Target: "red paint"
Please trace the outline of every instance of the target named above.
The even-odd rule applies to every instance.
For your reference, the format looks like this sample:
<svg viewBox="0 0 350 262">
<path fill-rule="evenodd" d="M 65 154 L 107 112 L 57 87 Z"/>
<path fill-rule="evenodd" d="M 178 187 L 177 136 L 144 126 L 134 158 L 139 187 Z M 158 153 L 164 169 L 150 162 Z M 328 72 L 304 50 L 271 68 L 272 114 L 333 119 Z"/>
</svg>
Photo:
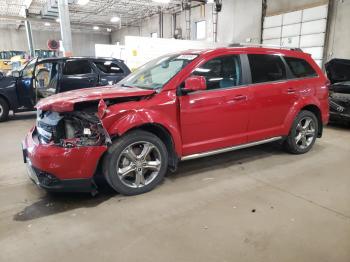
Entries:
<svg viewBox="0 0 350 262">
<path fill-rule="evenodd" d="M 291 126 L 296 116 L 304 106 L 314 105 L 320 110 L 323 123 L 327 123 L 329 115 L 328 108 L 328 95 L 327 80 L 320 68 L 314 62 L 309 55 L 302 52 L 279 49 L 255 48 L 222 48 L 218 49 L 195 52 L 200 55 L 167 83 L 159 93 L 149 90 L 121 87 L 105 87 L 85 89 L 59 94 L 40 101 L 36 108 L 43 110 L 51 110 L 61 112 L 74 110 L 74 103 L 121 97 L 148 96 L 138 101 L 125 102 L 109 106 L 106 110 L 102 102 L 99 109 L 104 111 L 102 120 L 103 125 L 111 136 L 121 136 L 130 130 L 146 124 L 156 124 L 165 128 L 172 137 L 176 152 L 179 157 L 268 138 L 288 135 Z M 190 77 L 193 70 L 207 61 L 215 57 L 230 54 L 249 54 L 251 53 L 275 54 L 302 58 L 308 61 L 320 76 L 314 78 L 296 79 L 277 82 L 242 86 L 233 88 L 210 90 L 201 90 L 177 97 L 176 89 Z M 34 166 L 52 173 L 60 178 L 84 178 L 91 177 L 106 147 L 84 147 L 67 149 L 51 145 L 41 145 L 34 143 L 29 132 L 26 140 L 30 158 Z M 189 50 L 186 54 L 193 52 Z"/>
<path fill-rule="evenodd" d="M 185 85 L 183 89 L 185 91 L 190 91 L 195 92 L 193 91 L 207 90 L 206 81 L 205 77 L 201 76 L 191 76 L 185 80 Z"/>
<path fill-rule="evenodd" d="M 33 135 L 33 128 L 26 137 L 24 141 L 24 146 L 27 150 L 27 156 L 30 160 L 33 166 L 41 170 L 54 175 L 60 179 L 67 179 L 90 178 L 95 172 L 97 164 L 103 153 L 107 150 L 107 146 L 66 148 L 48 144 L 47 145 L 39 144 Z"/>
<path fill-rule="evenodd" d="M 129 97 L 147 95 L 154 93 L 154 90 L 147 90 L 136 88 L 123 87 L 119 86 L 118 87 L 112 86 L 105 87 L 101 87 L 80 89 L 61 93 L 48 97 L 39 101 L 35 108 L 46 111 L 67 112 L 74 110 L 74 104 L 82 102 L 90 101 L 94 101 L 104 99 L 119 97 Z"/>
</svg>

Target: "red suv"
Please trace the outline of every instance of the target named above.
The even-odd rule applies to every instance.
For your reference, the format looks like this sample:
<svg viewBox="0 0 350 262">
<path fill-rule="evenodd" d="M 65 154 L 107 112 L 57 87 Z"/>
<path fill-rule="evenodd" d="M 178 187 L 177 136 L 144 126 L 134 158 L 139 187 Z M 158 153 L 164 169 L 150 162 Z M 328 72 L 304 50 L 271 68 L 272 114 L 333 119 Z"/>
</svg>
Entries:
<svg viewBox="0 0 350 262">
<path fill-rule="evenodd" d="M 129 195 L 139 194 L 149 191 L 161 182 L 168 169 L 175 170 L 180 160 L 187 160 L 280 140 L 288 152 L 296 154 L 305 153 L 311 149 L 317 137 L 321 137 L 324 124 L 328 122 L 329 113 L 328 96 L 328 80 L 309 54 L 296 50 L 249 47 L 236 47 L 199 51 L 188 51 L 161 57 L 146 64 L 114 86 L 84 89 L 58 94 L 42 100 L 37 105 L 37 124 L 30 131 L 23 143 L 24 160 L 27 164 L 30 177 L 39 185 L 47 190 L 84 191 L 96 190 L 94 180 L 96 170 L 101 170 L 111 187 L 122 194 Z"/>
</svg>

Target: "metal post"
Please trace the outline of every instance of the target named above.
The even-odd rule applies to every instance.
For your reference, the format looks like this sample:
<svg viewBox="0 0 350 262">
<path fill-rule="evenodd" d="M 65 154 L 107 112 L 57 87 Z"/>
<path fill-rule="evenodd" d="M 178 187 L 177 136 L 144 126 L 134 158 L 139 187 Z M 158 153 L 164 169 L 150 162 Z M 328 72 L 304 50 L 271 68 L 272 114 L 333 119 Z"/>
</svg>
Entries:
<svg viewBox="0 0 350 262">
<path fill-rule="evenodd" d="M 212 11 L 213 27 L 213 42 L 217 43 L 217 38 L 218 32 L 217 34 L 218 24 L 218 13 L 215 7 L 215 5 L 212 6 Z"/>
<path fill-rule="evenodd" d="M 159 13 L 159 37 L 162 38 L 164 37 L 164 30 L 163 28 L 164 24 L 163 17 L 164 19 L 163 14 L 163 13 L 161 10 Z"/>
<path fill-rule="evenodd" d="M 191 40 L 191 7 L 190 5 L 185 9 L 185 13 L 186 27 L 186 38 L 187 40 Z"/>
<path fill-rule="evenodd" d="M 26 35 L 27 37 L 28 45 L 30 56 L 30 57 L 34 57 L 35 55 L 33 42 L 33 38 L 32 34 L 31 25 L 30 21 L 26 20 L 24 21 L 25 23 Z"/>
<path fill-rule="evenodd" d="M 58 0 L 58 8 L 59 12 L 60 24 L 61 34 L 64 52 L 64 56 L 72 56 L 73 52 L 72 51 L 72 42 L 71 31 L 69 13 L 68 4 L 68 0 Z"/>
</svg>

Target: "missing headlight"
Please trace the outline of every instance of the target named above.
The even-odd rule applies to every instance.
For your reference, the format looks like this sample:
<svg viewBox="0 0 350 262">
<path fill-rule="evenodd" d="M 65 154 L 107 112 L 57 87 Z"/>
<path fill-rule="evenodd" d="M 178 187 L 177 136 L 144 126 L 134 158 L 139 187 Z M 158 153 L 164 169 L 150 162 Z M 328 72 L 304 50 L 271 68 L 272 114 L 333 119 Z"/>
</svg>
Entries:
<svg viewBox="0 0 350 262">
<path fill-rule="evenodd" d="M 54 121 L 49 121 L 45 118 L 49 116 L 53 117 L 51 114 L 44 114 L 37 122 L 37 129 L 39 134 L 40 140 L 46 143 L 53 143 L 63 147 L 94 146 L 98 146 L 110 143 L 110 139 L 99 118 L 95 114 L 82 111 L 69 112 L 71 113 L 55 114 L 54 117 Z"/>
</svg>

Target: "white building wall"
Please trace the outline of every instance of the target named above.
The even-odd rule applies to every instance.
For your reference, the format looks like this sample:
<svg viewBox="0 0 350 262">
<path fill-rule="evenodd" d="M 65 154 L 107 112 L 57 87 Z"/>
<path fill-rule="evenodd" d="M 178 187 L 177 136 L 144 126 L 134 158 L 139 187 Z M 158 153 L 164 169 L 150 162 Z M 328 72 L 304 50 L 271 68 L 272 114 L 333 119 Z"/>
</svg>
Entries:
<svg viewBox="0 0 350 262">
<path fill-rule="evenodd" d="M 86 33 L 72 32 L 73 51 L 73 55 L 78 56 L 95 56 L 95 44 L 110 44 L 110 35 L 92 32 L 90 33 Z M 16 29 L 0 28 L 0 50 L 19 50 L 28 51 L 28 46 L 27 41 L 26 34 L 24 29 L 14 30 Z M 39 31 L 33 30 L 34 49 L 47 49 L 47 42 L 49 39 L 53 39 L 57 40 L 61 39 L 60 32 L 56 31 Z"/>
<path fill-rule="evenodd" d="M 223 0 L 223 6 L 222 10 L 218 15 L 218 41 L 225 42 L 245 42 L 248 38 L 252 42 L 260 42 L 261 29 L 262 0 Z M 153 16 L 153 17 L 142 22 L 141 27 L 141 31 L 133 30 L 129 28 L 124 28 L 112 33 L 112 42 L 119 42 L 123 44 L 125 35 L 144 36 L 150 36 L 150 32 L 158 32 L 159 36 L 159 21 L 158 15 Z M 206 28 L 207 41 L 213 41 L 213 17 L 212 10 L 213 8 L 211 4 L 208 4 L 203 7 L 196 7 L 191 9 L 191 39 L 195 40 L 195 23 L 199 21 L 205 20 L 207 25 Z M 169 38 L 173 37 L 171 18 L 171 14 L 164 14 L 164 37 Z M 176 15 L 176 27 L 182 29 L 182 37 L 186 38 L 186 25 L 185 12 L 181 12 Z"/>
</svg>

